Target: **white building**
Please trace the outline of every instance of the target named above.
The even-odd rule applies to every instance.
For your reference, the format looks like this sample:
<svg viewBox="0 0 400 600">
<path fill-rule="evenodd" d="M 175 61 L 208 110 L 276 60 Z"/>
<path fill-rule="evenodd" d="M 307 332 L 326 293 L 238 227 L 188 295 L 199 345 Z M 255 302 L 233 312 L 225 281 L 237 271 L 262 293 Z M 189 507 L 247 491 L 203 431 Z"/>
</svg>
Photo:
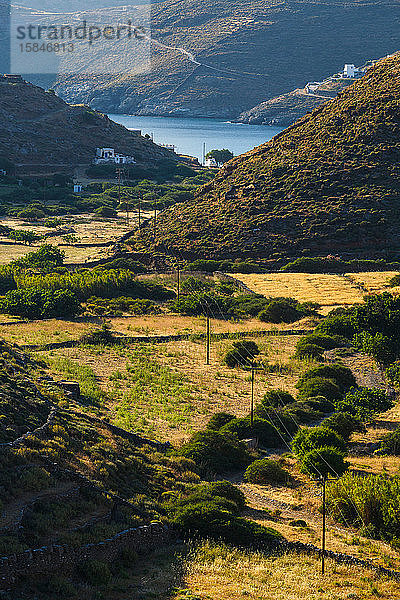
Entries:
<svg viewBox="0 0 400 600">
<path fill-rule="evenodd" d="M 353 64 L 345 64 L 343 72 L 344 76 L 349 78 L 353 78 L 355 77 L 356 69 L 355 65 Z"/>
<path fill-rule="evenodd" d="M 208 167 L 217 167 L 219 166 L 215 158 L 211 157 L 212 158 L 206 158 L 205 161 L 205 166 Z"/>
<path fill-rule="evenodd" d="M 96 148 L 96 156 L 94 160 L 94 164 L 134 164 L 136 163 L 135 159 L 131 156 L 126 156 L 115 152 L 115 148 Z"/>
<path fill-rule="evenodd" d="M 367 67 L 364 67 L 358 68 L 353 64 L 345 64 L 342 75 L 343 78 L 359 78 L 363 77 L 367 70 Z"/>
<path fill-rule="evenodd" d="M 83 188 L 82 184 L 76 183 L 78 184 L 74 184 L 74 193 L 81 193 L 82 191 L 82 186 Z"/>
</svg>

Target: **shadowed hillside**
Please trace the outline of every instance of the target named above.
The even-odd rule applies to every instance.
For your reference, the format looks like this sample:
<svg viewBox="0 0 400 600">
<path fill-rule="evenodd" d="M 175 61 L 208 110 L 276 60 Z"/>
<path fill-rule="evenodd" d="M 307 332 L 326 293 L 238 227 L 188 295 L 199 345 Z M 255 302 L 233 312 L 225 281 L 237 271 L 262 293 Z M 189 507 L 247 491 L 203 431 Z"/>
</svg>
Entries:
<svg viewBox="0 0 400 600">
<path fill-rule="evenodd" d="M 400 149 L 400 58 L 398 54 L 380 62 L 361 80 L 343 92 L 334 100 L 311 113 L 271 141 L 227 163 L 212 182 L 199 190 L 194 201 L 180 205 L 159 215 L 156 250 L 189 256 L 236 257 L 293 255 L 301 253 L 316 254 L 335 252 L 357 255 L 378 255 L 399 250 Z M 152 229 L 148 226 L 143 229 L 141 238 L 132 237 L 132 244 L 141 249 L 153 241 Z"/>
<path fill-rule="evenodd" d="M 111 121 L 108 117 L 83 105 L 69 105 L 54 94 L 20 79 L 0 76 L 0 155 L 15 164 L 18 169 L 37 169 L 41 167 L 48 171 L 72 168 L 82 164 L 90 165 L 95 155 L 96 147 L 112 147 L 121 153 L 134 156 L 137 163 L 146 165 L 155 163 L 164 159 L 179 159 L 175 154 L 156 145 L 150 140 L 131 132 L 124 127 Z"/>
</svg>

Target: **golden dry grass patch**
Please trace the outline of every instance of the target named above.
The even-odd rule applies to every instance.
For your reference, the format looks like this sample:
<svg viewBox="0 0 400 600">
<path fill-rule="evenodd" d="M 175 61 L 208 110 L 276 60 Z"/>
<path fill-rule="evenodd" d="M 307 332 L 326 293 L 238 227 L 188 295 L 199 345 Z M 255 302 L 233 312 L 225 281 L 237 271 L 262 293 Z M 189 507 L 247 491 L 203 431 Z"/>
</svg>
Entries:
<svg viewBox="0 0 400 600">
<path fill-rule="evenodd" d="M 48 320 L 33 321 L 28 323 L 22 322 L 5 325 L 0 325 L 0 337 L 10 343 L 15 343 L 19 345 L 36 344 L 46 344 L 56 342 L 62 342 L 79 339 L 82 335 L 86 333 L 95 326 L 93 323 L 76 321 L 69 321 L 52 319 Z"/>
<path fill-rule="evenodd" d="M 173 314 L 161 314 L 159 315 L 146 315 L 134 317 L 118 317 L 110 318 L 109 320 L 114 330 L 127 335 L 169 335 L 206 333 L 206 318 L 201 316 L 197 317 L 192 317 Z M 307 318 L 292 324 L 282 324 L 276 325 L 269 323 L 263 323 L 257 319 L 239 320 L 233 320 L 211 319 L 210 324 L 212 333 L 234 333 L 252 331 L 282 331 L 290 329 L 313 329 L 316 323 L 311 319 Z"/>
<path fill-rule="evenodd" d="M 396 275 L 398 275 L 398 271 L 387 271 L 383 272 L 373 272 L 351 273 L 345 274 L 348 276 L 355 282 L 363 287 L 369 293 L 381 293 L 384 291 L 391 291 L 391 289 L 397 289 L 395 288 L 389 288 L 388 285 L 390 280 Z"/>
<path fill-rule="evenodd" d="M 288 553 L 282 556 L 269 556 L 256 552 L 238 550 L 205 542 L 193 551 L 187 562 L 185 582 L 192 595 L 200 600 L 241 600 L 245 597 L 251 600 L 345 600 L 350 599 L 364 600 L 376 597 L 392 600 L 398 599 L 400 592 L 400 584 L 392 580 L 378 577 L 372 572 L 351 566 L 339 565 L 330 560 L 326 561 L 326 577 L 321 577 L 320 562 L 316 557 L 310 557 Z M 184 600 L 185 594 L 178 592 L 173 598 L 177 600 Z"/>
<path fill-rule="evenodd" d="M 203 427 L 214 413 L 222 411 L 245 417 L 250 411 L 251 385 L 249 372 L 241 369 L 231 369 L 223 364 L 222 358 L 232 342 L 228 340 L 211 343 L 211 365 L 206 365 L 205 343 L 187 340 L 158 344 L 133 344 L 124 349 L 105 348 L 100 350 L 87 347 L 66 348 L 50 352 L 53 357 L 64 357 L 83 366 L 89 366 L 96 375 L 99 385 L 107 392 L 112 392 L 107 407 L 110 418 L 121 419 L 122 406 L 126 423 L 131 419 L 131 427 L 155 438 L 179 443 L 187 439 L 192 432 Z M 267 389 L 281 388 L 295 393 L 295 384 L 301 369 L 306 369 L 306 364 L 291 359 L 298 336 L 254 338 L 262 352 L 262 357 L 282 366 L 282 373 L 257 372 L 255 387 L 255 402 L 260 402 Z M 182 400 L 188 403 L 186 409 L 183 404 L 176 405 L 162 398 L 165 393 L 165 379 L 169 373 L 176 376 L 181 383 Z M 139 377 L 133 380 L 126 372 L 131 356 Z M 128 404 L 123 398 L 132 397 Z M 183 418 L 177 427 L 176 419 Z M 167 409 L 170 415 L 164 414 Z"/>
<path fill-rule="evenodd" d="M 242 282 L 253 291 L 268 297 L 291 297 L 301 302 L 312 301 L 324 306 L 351 305 L 362 302 L 363 295 L 359 288 L 348 279 L 339 275 L 312 274 L 296 273 L 273 273 L 269 274 L 235 274 L 235 278 Z"/>
</svg>

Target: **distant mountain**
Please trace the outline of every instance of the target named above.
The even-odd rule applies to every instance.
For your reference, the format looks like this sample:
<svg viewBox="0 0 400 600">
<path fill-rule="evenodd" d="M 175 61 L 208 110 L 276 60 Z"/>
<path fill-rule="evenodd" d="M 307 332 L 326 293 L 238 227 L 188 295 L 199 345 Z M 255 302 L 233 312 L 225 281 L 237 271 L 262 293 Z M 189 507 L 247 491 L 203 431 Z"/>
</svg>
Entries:
<svg viewBox="0 0 400 600">
<path fill-rule="evenodd" d="M 133 235 L 130 241 L 132 247 L 188 257 L 271 257 L 344 253 L 355 256 L 379 256 L 400 253 L 400 53 L 381 61 L 362 79 L 339 94 L 337 98 L 315 110 L 269 142 L 227 163 L 212 182 L 199 189 L 193 201 L 178 205 L 160 214 L 157 224 L 157 236 L 155 241 L 150 225 L 143 228 L 141 236 Z"/>
<path fill-rule="evenodd" d="M 325 77 L 327 73 L 336 72 L 349 62 L 357 64 L 389 54 L 398 49 L 398 33 L 400 29 L 400 3 L 395 0 L 252 0 L 165 0 L 152 5 L 152 67 L 150 72 L 135 75 L 105 76 L 93 80 L 82 74 L 58 79 L 57 88 L 66 101 L 87 103 L 104 112 L 136 113 L 146 115 L 198 116 L 234 118 L 262 102 L 303 86 L 305 82 Z M 125 64 L 127 47 L 115 44 L 115 56 L 120 64 Z"/>
<path fill-rule="evenodd" d="M 41 88 L 12 77 L 4 77 L 0 75 L 0 156 L 14 163 L 19 172 L 59 170 L 70 170 L 79 165 L 89 165 L 95 156 L 96 147 L 112 147 L 122 154 L 133 156 L 139 165 L 153 165 L 163 159 L 178 160 L 178 156 L 172 152 L 158 146 L 148 139 L 129 131 L 124 127 L 111 121 L 108 117 L 83 105 L 68 105 L 54 93 L 45 91 Z"/>
</svg>

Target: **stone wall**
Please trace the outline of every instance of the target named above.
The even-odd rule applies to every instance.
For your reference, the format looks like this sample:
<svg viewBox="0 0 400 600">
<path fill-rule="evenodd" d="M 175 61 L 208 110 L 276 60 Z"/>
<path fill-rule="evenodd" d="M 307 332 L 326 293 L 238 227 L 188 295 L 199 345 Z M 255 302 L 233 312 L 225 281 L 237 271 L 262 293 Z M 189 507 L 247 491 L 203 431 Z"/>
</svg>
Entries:
<svg viewBox="0 0 400 600">
<path fill-rule="evenodd" d="M 90 544 L 77 548 L 60 545 L 52 545 L 26 551 L 22 553 L 0 558 L 0 589 L 5 590 L 17 583 L 20 578 L 38 575 L 50 575 L 61 572 L 66 575 L 72 574 L 79 565 L 83 565 L 86 560 L 93 559 L 111 563 L 118 560 L 120 552 L 127 549 L 132 550 L 140 554 L 145 554 L 174 541 L 175 537 L 173 530 L 161 523 L 152 523 L 147 525 L 122 531 L 118 533 L 113 537 L 98 543 Z"/>
</svg>

